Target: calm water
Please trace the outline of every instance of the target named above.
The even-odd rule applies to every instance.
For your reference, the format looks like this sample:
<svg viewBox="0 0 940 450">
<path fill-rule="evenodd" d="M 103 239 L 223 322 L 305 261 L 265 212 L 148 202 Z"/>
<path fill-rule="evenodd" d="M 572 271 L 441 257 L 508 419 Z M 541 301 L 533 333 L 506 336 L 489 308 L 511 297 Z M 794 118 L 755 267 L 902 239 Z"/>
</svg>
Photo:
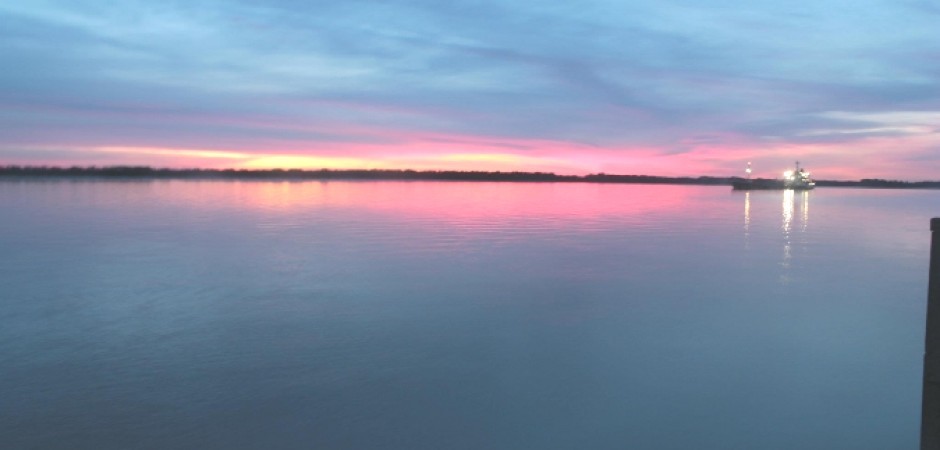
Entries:
<svg viewBox="0 0 940 450">
<path fill-rule="evenodd" d="M 930 216 L 940 215 L 940 192 L 821 188 L 809 194 L 774 192 L 732 193 L 728 187 L 427 182 L 134 182 L 0 181 L 0 440 L 4 448 L 106 449 L 913 449 L 917 447 Z"/>
</svg>

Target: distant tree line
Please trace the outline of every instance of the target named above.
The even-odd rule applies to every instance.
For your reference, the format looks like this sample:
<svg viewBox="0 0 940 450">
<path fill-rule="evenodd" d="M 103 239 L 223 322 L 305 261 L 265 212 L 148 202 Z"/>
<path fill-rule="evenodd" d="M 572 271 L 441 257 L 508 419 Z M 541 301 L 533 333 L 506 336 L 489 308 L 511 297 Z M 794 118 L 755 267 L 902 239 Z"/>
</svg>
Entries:
<svg viewBox="0 0 940 450">
<path fill-rule="evenodd" d="M 646 175 L 618 175 L 601 173 L 582 176 L 556 174 L 551 172 L 451 171 L 430 170 L 426 171 L 377 169 L 373 170 L 340 170 L 326 169 L 314 170 L 292 169 L 174 169 L 143 166 L 90 166 L 84 167 L 26 166 L 9 165 L 0 167 L 0 177 L 48 177 L 136 179 L 207 179 L 262 180 L 423 180 L 540 182 L 576 182 L 642 184 L 721 185 L 730 185 L 740 177 L 670 177 Z M 817 186 L 886 188 L 940 188 L 940 181 L 911 182 L 877 179 L 864 179 L 857 181 L 836 181 L 816 180 Z"/>
<path fill-rule="evenodd" d="M 580 181 L 602 183 L 625 183 L 648 184 L 679 184 L 702 185 L 730 185 L 734 178 L 702 176 L 698 177 L 669 177 L 645 175 L 615 175 L 601 173 L 597 174 L 592 174 L 580 177 Z"/>
<path fill-rule="evenodd" d="M 940 181 L 917 181 L 913 182 L 896 180 L 874 179 L 864 179 L 856 181 L 842 181 L 816 180 L 816 186 L 843 187 L 883 188 L 912 189 L 936 189 L 940 188 Z"/>
<path fill-rule="evenodd" d="M 124 166 L 90 167 L 19 166 L 0 166 L 0 176 L 77 177 L 153 178 L 183 179 L 187 178 L 224 179 L 378 179 L 475 180 L 540 181 L 569 181 L 577 177 L 556 175 L 552 173 L 530 172 L 436 171 L 392 170 L 335 170 L 327 169 L 313 170 L 291 169 L 181 169 L 155 168 L 144 166 Z"/>
<path fill-rule="evenodd" d="M 594 174 L 585 176 L 561 175 L 549 172 L 494 171 L 390 170 L 385 169 L 363 170 L 340 170 L 326 169 L 314 170 L 292 169 L 182 169 L 154 168 L 145 166 L 69 167 L 41 166 L 10 166 L 0 166 L 0 176 L 41 177 L 131 178 L 154 179 L 261 179 L 284 180 L 357 180 L 425 180 L 569 182 L 680 184 L 730 184 L 730 178 L 701 177 L 697 178 L 683 178 L 640 175 L 618 175 Z"/>
</svg>

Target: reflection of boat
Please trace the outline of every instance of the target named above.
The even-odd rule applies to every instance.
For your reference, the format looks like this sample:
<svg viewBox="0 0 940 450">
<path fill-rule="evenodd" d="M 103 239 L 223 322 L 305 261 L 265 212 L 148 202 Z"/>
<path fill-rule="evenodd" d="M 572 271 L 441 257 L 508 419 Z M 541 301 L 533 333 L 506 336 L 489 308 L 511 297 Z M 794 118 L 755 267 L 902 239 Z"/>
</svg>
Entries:
<svg viewBox="0 0 940 450">
<path fill-rule="evenodd" d="M 733 181 L 732 186 L 734 190 L 778 190 L 782 189 L 803 190 L 810 190 L 815 187 L 815 183 L 810 177 L 810 173 L 801 168 L 797 161 L 795 170 L 791 171 L 786 171 L 782 179 L 742 179 Z M 750 175 L 750 164 L 746 172 Z"/>
</svg>

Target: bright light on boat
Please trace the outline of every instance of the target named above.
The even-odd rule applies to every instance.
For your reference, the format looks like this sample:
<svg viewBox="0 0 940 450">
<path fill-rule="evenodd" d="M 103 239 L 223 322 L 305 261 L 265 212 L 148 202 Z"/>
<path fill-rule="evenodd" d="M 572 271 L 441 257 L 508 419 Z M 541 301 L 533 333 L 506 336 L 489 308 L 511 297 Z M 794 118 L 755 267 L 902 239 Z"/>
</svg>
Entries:
<svg viewBox="0 0 940 450">
<path fill-rule="evenodd" d="M 783 174 L 786 179 L 791 179 L 793 176 L 793 171 L 785 171 L 784 174 Z"/>
</svg>

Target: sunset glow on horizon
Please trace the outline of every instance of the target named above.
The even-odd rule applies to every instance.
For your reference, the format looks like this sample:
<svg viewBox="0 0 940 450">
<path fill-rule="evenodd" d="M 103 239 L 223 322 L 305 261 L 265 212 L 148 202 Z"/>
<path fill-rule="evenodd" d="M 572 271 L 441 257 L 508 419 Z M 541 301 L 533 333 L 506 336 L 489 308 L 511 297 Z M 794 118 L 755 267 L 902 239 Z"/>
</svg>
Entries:
<svg viewBox="0 0 940 450">
<path fill-rule="evenodd" d="M 940 10 L 925 3 L 878 0 L 800 4 L 774 2 L 744 7 L 726 2 L 591 1 L 581 5 L 548 5 L 532 1 L 431 3 L 404 1 L 301 5 L 281 0 L 263 3 L 206 1 L 159 4 L 134 0 L 115 5 L 97 0 L 78 3 L 53 0 L 0 5 L 2 56 L 13 63 L 0 76 L 0 165 L 144 165 L 169 168 L 302 169 L 375 169 L 535 171 L 577 175 L 604 173 L 674 176 L 741 176 L 750 161 L 756 177 L 774 177 L 798 159 L 820 179 L 886 178 L 915 181 L 940 179 L 940 36 L 935 29 Z"/>
</svg>

